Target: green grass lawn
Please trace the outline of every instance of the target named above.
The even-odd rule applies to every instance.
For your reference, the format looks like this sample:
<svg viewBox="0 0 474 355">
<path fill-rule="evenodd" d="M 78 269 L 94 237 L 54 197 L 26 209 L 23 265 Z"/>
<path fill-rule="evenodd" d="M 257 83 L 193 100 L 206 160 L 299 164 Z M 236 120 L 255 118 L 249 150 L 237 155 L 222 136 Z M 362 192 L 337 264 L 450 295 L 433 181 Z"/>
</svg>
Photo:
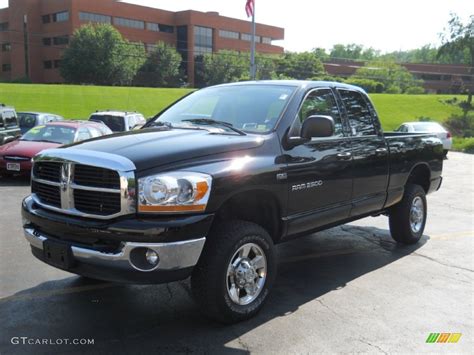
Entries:
<svg viewBox="0 0 474 355">
<path fill-rule="evenodd" d="M 14 106 L 17 111 L 35 111 L 55 113 L 69 119 L 87 119 L 91 113 L 97 110 L 105 110 L 109 109 L 133 111 L 137 111 L 149 117 L 160 111 L 171 103 L 191 91 L 187 89 L 134 88 L 120 87 L 82 86 L 68 85 L 43 85 L 21 84 L 0 84 L 0 103 Z"/>
<path fill-rule="evenodd" d="M 116 109 L 142 112 L 146 118 L 154 115 L 168 105 L 190 91 L 189 89 L 168 89 L 115 87 L 56 85 L 8 84 L 0 84 L 0 103 L 4 103 L 15 107 L 17 111 L 41 111 L 55 113 L 71 119 L 87 119 L 91 113 L 97 110 Z M 442 102 L 454 95 L 408 95 L 372 94 L 372 98 L 381 118 L 385 130 L 393 130 L 406 121 L 416 120 L 420 117 L 428 117 L 441 122 L 454 113 L 461 113 L 460 109 Z"/>
</svg>

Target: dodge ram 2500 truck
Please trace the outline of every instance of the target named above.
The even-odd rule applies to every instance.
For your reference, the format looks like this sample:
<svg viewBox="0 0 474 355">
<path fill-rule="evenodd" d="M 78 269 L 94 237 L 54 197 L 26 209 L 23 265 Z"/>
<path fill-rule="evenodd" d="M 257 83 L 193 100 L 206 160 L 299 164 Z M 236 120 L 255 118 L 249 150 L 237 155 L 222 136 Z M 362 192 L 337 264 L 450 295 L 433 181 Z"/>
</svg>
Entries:
<svg viewBox="0 0 474 355">
<path fill-rule="evenodd" d="M 398 243 L 415 244 L 423 234 L 427 211 L 426 194 L 438 190 L 442 181 L 443 148 L 439 139 L 428 134 L 383 133 L 376 110 L 364 91 L 357 87 L 331 82 L 263 81 L 221 85 L 193 92 L 159 113 L 141 130 L 117 134 L 43 152 L 34 158 L 32 177 L 32 194 L 23 201 L 22 210 L 24 233 L 36 258 L 55 267 L 90 278 L 133 283 L 162 283 L 191 277 L 192 292 L 205 314 L 224 322 L 234 322 L 251 317 L 262 307 L 276 277 L 275 245 L 293 238 L 365 217 L 388 214 L 391 234 Z"/>
</svg>

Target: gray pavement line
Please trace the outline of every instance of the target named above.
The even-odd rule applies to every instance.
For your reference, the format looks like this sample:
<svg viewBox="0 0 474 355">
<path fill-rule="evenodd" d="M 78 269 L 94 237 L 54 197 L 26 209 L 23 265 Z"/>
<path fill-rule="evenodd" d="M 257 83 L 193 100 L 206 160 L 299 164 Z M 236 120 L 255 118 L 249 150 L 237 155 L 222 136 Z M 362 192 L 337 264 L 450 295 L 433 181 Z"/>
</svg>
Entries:
<svg viewBox="0 0 474 355">
<path fill-rule="evenodd" d="M 474 231 L 462 231 L 464 232 L 449 233 L 441 234 L 430 236 L 430 238 L 435 239 L 445 240 L 447 239 L 459 237 L 473 237 L 474 235 Z"/>
<path fill-rule="evenodd" d="M 454 268 L 461 270 L 467 271 L 472 273 L 474 270 L 451 264 L 445 263 L 434 258 L 421 254 L 417 252 L 413 252 L 407 255 L 410 256 L 421 257 L 436 263 L 447 267 Z"/>
<path fill-rule="evenodd" d="M 122 284 L 106 283 L 105 284 L 91 285 L 87 286 L 75 287 L 70 287 L 62 289 L 58 289 L 41 291 L 36 291 L 28 293 L 22 294 L 17 294 L 5 297 L 0 299 L 0 304 L 10 301 L 25 300 L 29 300 L 37 298 L 46 297 L 84 292 L 109 288 L 119 286 Z"/>
</svg>

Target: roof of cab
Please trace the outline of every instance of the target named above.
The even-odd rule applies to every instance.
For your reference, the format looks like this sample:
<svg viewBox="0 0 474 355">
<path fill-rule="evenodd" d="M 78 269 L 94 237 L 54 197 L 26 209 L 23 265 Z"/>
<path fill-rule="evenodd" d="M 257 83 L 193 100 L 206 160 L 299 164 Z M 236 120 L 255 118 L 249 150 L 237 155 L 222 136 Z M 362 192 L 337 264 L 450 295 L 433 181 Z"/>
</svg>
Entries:
<svg viewBox="0 0 474 355">
<path fill-rule="evenodd" d="M 263 80 L 259 81 L 245 81 L 218 85 L 213 87 L 220 87 L 240 85 L 277 85 L 290 86 L 302 88 L 311 87 L 337 87 L 360 91 L 365 93 L 364 89 L 357 86 L 347 84 L 338 82 L 326 81 L 320 81 L 298 80 Z"/>
<path fill-rule="evenodd" d="M 97 111 L 95 112 L 94 112 L 90 115 L 105 115 L 114 116 L 118 116 L 122 117 L 122 116 L 139 114 L 139 115 L 141 114 L 137 112 L 123 111 Z"/>
</svg>

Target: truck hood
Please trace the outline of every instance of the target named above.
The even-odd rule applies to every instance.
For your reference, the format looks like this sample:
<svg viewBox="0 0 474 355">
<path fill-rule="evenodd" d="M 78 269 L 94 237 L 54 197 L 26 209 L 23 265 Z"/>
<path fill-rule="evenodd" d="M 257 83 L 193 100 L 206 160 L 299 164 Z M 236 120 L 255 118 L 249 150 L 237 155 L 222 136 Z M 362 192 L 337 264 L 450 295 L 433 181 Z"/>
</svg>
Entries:
<svg viewBox="0 0 474 355">
<path fill-rule="evenodd" d="M 76 149 L 115 154 L 128 158 L 134 163 L 138 171 L 144 170 L 180 161 L 193 159 L 208 155 L 223 153 L 233 151 L 255 148 L 263 144 L 264 140 L 261 136 L 249 135 L 244 136 L 236 135 L 213 134 L 205 130 L 173 129 L 169 130 L 155 129 L 145 129 L 117 134 L 79 143 L 65 148 L 69 150 Z"/>
</svg>

